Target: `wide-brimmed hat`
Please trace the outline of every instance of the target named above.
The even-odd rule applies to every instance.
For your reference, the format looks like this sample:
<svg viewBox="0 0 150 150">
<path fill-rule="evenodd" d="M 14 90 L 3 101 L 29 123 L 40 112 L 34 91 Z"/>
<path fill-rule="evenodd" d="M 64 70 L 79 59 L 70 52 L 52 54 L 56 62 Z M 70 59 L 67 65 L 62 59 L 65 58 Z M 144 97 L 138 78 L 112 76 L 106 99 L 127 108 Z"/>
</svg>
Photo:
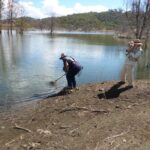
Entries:
<svg viewBox="0 0 150 150">
<path fill-rule="evenodd" d="M 140 46 L 144 45 L 141 43 L 135 43 L 135 45 Z"/>
<path fill-rule="evenodd" d="M 135 39 L 134 41 L 134 45 L 138 46 L 142 46 L 143 45 L 140 39 Z"/>
<path fill-rule="evenodd" d="M 63 53 L 61 53 L 61 57 L 58 59 L 62 59 L 67 56 Z"/>
</svg>

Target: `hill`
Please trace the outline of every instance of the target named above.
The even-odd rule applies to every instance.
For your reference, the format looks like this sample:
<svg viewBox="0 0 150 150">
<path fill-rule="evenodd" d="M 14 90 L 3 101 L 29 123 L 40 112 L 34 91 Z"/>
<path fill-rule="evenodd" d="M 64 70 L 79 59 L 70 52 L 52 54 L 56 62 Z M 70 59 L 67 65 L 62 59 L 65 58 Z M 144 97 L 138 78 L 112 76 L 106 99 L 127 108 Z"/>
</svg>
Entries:
<svg viewBox="0 0 150 150">
<path fill-rule="evenodd" d="M 68 16 L 56 17 L 47 18 L 39 19 L 32 18 L 26 17 L 24 19 L 27 24 L 28 22 L 29 27 L 41 29 L 50 29 L 53 21 L 54 28 L 57 30 L 66 30 L 73 31 L 71 30 L 84 31 L 89 31 L 108 30 L 113 30 L 117 29 L 118 30 L 121 28 L 127 26 L 125 25 L 126 19 L 124 13 L 120 10 L 108 10 L 110 11 L 98 13 L 94 12 L 85 13 L 69 15 Z"/>
<path fill-rule="evenodd" d="M 111 10 L 109 11 L 100 13 L 92 12 L 79 14 L 75 14 L 61 17 L 56 18 L 55 21 L 56 28 L 63 28 L 69 30 L 87 31 L 105 30 L 109 30 L 116 29 L 120 27 L 124 21 L 123 21 L 125 17 L 121 10 Z M 48 20 L 48 17 L 47 19 L 43 19 L 43 22 L 47 20 Z M 50 20 L 50 17 L 49 19 Z"/>
</svg>

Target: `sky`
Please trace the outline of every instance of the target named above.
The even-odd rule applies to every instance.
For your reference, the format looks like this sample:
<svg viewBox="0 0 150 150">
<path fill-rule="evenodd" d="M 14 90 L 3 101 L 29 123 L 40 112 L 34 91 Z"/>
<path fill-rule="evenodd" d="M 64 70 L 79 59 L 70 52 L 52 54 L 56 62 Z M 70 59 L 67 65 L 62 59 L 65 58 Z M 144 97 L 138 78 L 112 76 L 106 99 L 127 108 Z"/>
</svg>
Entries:
<svg viewBox="0 0 150 150">
<path fill-rule="evenodd" d="M 19 2 L 24 8 L 25 12 L 25 16 L 28 16 L 36 18 L 44 18 L 52 15 L 59 16 L 63 16 L 71 14 L 89 12 L 99 12 L 106 11 L 110 9 L 115 9 L 122 8 L 124 4 L 124 0 L 20 0 Z"/>
</svg>

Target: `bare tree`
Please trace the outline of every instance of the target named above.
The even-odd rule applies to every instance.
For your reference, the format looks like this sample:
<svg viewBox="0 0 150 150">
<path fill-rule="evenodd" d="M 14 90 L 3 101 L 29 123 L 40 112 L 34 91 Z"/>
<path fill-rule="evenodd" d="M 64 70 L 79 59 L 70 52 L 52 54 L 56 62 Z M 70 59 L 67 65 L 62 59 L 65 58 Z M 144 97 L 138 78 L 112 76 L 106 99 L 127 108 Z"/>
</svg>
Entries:
<svg viewBox="0 0 150 150">
<path fill-rule="evenodd" d="M 3 7 L 4 5 L 3 0 L 0 0 L 0 35 L 2 31 L 2 24 L 1 19 L 2 21 L 2 15 Z"/>
<path fill-rule="evenodd" d="M 8 34 L 10 29 L 11 33 L 12 33 L 12 25 L 13 17 L 12 19 L 13 13 L 13 6 L 12 2 L 14 2 L 12 0 L 8 0 L 7 7 L 7 13 L 8 27 Z"/>
<path fill-rule="evenodd" d="M 18 17 L 15 22 L 16 28 L 17 26 L 17 32 L 18 30 L 20 34 L 24 34 L 23 33 L 26 27 L 26 24 L 24 16 L 24 9 L 22 5 L 18 4 L 16 7 L 16 11 L 14 12 L 16 12 L 16 16 Z"/>
<path fill-rule="evenodd" d="M 10 29 L 11 34 L 12 33 L 14 21 L 14 19 L 17 15 L 16 9 L 17 11 L 16 7 L 17 5 L 17 1 L 15 0 L 8 0 L 7 7 L 7 13 L 8 27 L 8 33 Z"/>
<path fill-rule="evenodd" d="M 54 14 L 52 14 L 50 18 L 50 25 L 49 23 L 50 35 L 52 36 L 54 32 L 55 20 Z"/>
<path fill-rule="evenodd" d="M 149 37 L 150 27 L 149 25 L 150 21 L 150 0 L 127 0 L 126 15 L 129 25 L 133 32 L 136 38 L 141 39 L 144 37 L 146 39 L 145 42 L 147 41 Z M 148 44 L 146 43 L 145 43 L 146 45 Z"/>
<path fill-rule="evenodd" d="M 38 28 L 42 31 L 44 28 L 45 27 L 43 19 L 39 19 Z"/>
</svg>

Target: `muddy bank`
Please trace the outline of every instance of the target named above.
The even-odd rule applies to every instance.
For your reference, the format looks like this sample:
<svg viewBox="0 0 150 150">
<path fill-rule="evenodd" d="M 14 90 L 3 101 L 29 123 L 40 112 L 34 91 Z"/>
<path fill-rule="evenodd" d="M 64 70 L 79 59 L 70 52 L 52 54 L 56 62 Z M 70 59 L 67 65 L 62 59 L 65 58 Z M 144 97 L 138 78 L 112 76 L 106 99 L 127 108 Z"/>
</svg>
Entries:
<svg viewBox="0 0 150 150">
<path fill-rule="evenodd" d="M 75 90 L 71 92 L 66 91 L 54 96 L 38 102 L 34 102 L 11 110 L 12 111 L 0 113 L 0 144 L 1 150 L 5 150 L 9 149 L 14 150 L 38 150 L 36 149 L 45 150 L 110 150 L 114 149 L 123 150 L 146 150 L 150 149 L 150 102 L 150 81 L 144 80 L 134 82 L 136 83 L 134 88 L 130 88 L 125 84 L 119 84 L 115 81 L 109 82 L 82 85 L 79 90 Z"/>
</svg>

